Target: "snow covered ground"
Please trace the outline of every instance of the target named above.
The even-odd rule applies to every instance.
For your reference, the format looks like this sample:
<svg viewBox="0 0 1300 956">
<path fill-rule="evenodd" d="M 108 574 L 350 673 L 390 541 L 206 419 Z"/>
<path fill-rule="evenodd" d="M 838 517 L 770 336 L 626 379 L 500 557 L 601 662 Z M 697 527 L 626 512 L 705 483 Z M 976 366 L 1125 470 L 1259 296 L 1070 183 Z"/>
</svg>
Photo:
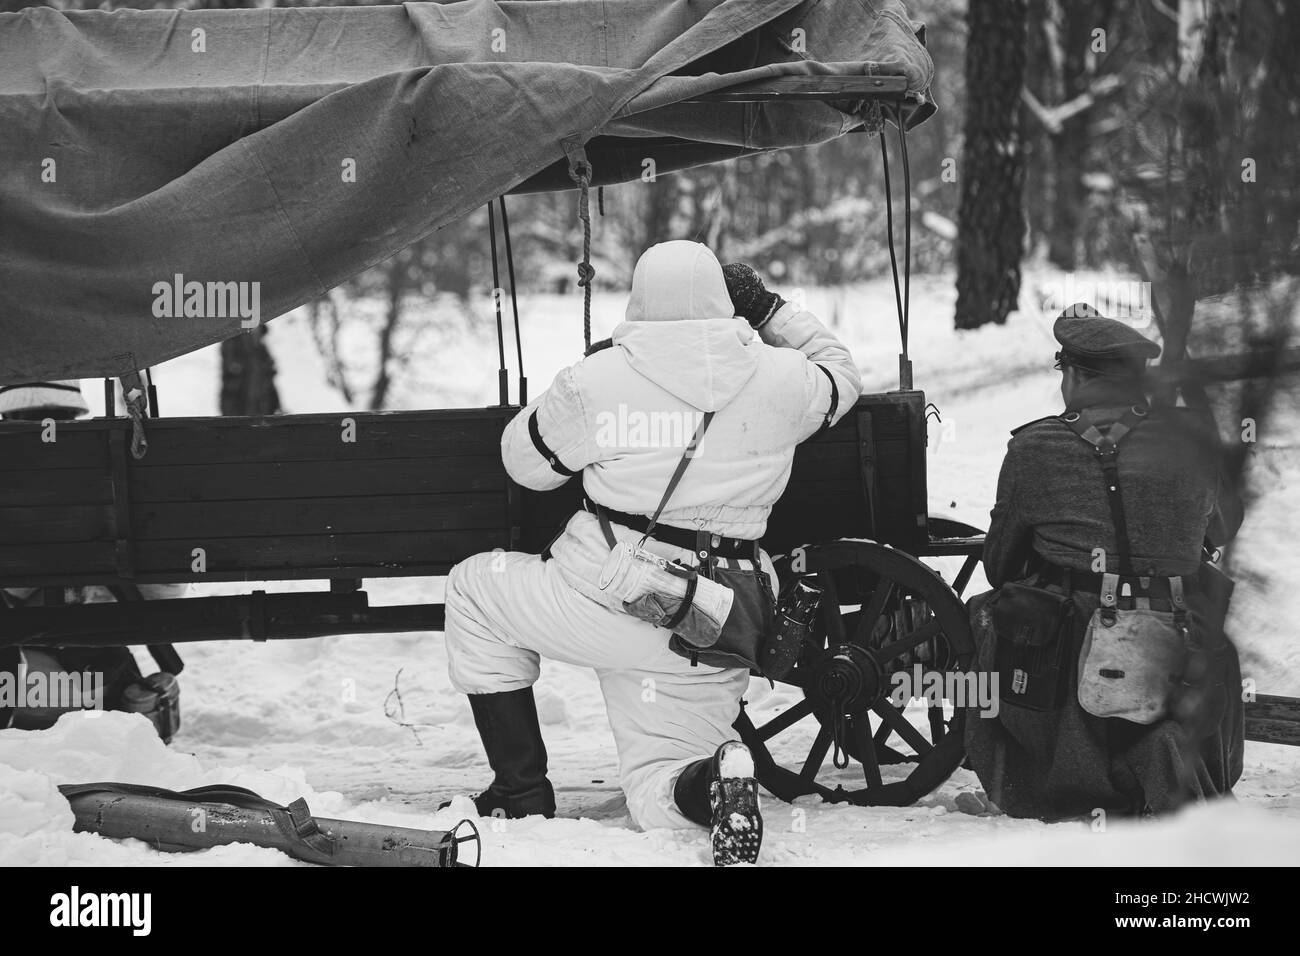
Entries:
<svg viewBox="0 0 1300 956">
<path fill-rule="evenodd" d="M 116 713 L 70 715 L 48 732 L 0 731 L 0 864 L 296 865 L 275 851 L 240 845 L 180 856 L 71 832 L 71 814 L 56 784 L 114 779 L 180 789 L 218 782 L 245 786 L 283 803 L 305 795 L 316 814 L 443 830 L 474 811 L 463 798 L 441 813 L 438 801 L 485 785 L 489 775 L 465 701 L 450 689 L 441 634 L 355 636 L 262 644 L 231 642 L 189 645 L 182 683 L 183 728 L 171 747 L 163 747 L 143 718 Z M 954 810 L 957 794 L 979 787 L 973 774 L 962 770 L 913 808 L 872 809 L 767 800 L 763 864 L 1261 864 L 1300 861 L 1300 749 L 1251 743 L 1237 801 L 1190 810 L 1176 818 L 1148 824 L 1055 824 L 967 816 Z M 930 512 L 985 526 L 1008 429 L 1059 409 L 1050 317 L 1031 306 L 1051 276 L 1030 275 L 1021 309 L 1006 325 L 957 335 L 951 329 L 953 285 L 941 276 L 913 280 L 911 349 L 917 384 L 940 409 L 943 423 L 932 423 L 929 456 Z M 708 845 L 703 832 L 634 831 L 618 788 L 614 749 L 594 674 L 550 662 L 536 690 L 562 819 L 483 822 L 484 864 L 684 865 L 708 863 Z M 1243 654 L 1243 668 L 1260 692 L 1300 696 L 1299 561 L 1290 548 L 1300 536 L 1300 414 L 1293 393 L 1260 433 L 1252 465 L 1268 477 L 1231 558 L 1239 583 L 1230 626 Z M 485 304 L 479 329 L 457 322 L 420 342 L 415 383 L 394 396 L 398 408 L 495 403 L 496 344 Z M 891 284 L 880 281 L 850 288 L 808 291 L 806 300 L 850 342 L 872 390 L 895 387 L 898 345 Z M 537 296 L 521 300 L 524 348 L 533 395 L 581 351 L 580 298 Z M 302 316 L 296 313 L 273 322 L 268 340 L 279 364 L 279 387 L 288 412 L 328 411 L 346 407 L 326 380 Z M 209 348 L 156 370 L 164 409 L 169 415 L 216 414 L 217 350 Z M 438 600 L 441 580 L 399 579 L 366 583 L 375 604 Z M 798 693 L 754 681 L 747 700 L 758 721 L 791 705 Z M 595 337 L 605 336 L 622 315 L 620 296 L 595 296 Z M 791 761 L 806 753 L 810 730 L 778 738 Z M 209 594 L 238 589 L 213 585 Z"/>
</svg>

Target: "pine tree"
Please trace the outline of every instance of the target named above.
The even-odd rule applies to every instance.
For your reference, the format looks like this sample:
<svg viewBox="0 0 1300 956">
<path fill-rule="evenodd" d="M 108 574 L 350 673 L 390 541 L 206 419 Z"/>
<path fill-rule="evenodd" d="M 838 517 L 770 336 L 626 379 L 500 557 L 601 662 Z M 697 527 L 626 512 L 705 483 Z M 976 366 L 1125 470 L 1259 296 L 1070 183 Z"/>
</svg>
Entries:
<svg viewBox="0 0 1300 956">
<path fill-rule="evenodd" d="M 1026 0 L 983 0 L 968 7 L 969 40 L 965 71 L 968 98 L 963 156 L 959 173 L 962 189 L 958 220 L 956 328 L 975 328 L 990 322 L 1003 323 L 1018 301 L 1024 232 L 1022 197 L 1025 169 L 1020 126 L 1020 106 L 1025 67 Z"/>
</svg>

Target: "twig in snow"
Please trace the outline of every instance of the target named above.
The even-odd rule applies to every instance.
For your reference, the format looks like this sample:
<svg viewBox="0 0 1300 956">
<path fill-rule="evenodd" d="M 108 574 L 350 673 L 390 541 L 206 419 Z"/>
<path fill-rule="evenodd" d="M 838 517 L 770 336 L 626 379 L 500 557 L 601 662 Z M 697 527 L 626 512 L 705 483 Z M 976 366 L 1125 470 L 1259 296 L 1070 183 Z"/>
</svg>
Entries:
<svg viewBox="0 0 1300 956">
<path fill-rule="evenodd" d="M 419 735 L 415 724 L 406 720 L 403 702 L 399 687 L 400 675 L 404 668 L 399 668 L 395 675 L 393 689 L 385 699 L 384 710 L 386 718 L 399 726 L 407 728 L 411 731 L 418 745 L 422 747 L 423 743 Z M 396 717 L 391 704 L 395 697 L 396 703 Z"/>
</svg>

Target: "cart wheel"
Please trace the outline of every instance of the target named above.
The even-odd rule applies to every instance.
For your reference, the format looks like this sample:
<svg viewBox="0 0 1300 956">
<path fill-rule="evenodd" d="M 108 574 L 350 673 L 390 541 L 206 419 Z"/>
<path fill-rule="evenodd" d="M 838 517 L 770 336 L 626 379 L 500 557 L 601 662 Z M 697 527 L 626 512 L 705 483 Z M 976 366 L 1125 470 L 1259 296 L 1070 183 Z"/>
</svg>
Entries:
<svg viewBox="0 0 1300 956">
<path fill-rule="evenodd" d="M 803 689 L 803 699 L 758 728 L 743 708 L 735 728 L 754 754 L 759 781 L 777 797 L 787 800 L 815 792 L 828 801 L 870 806 L 908 806 L 940 785 L 963 762 L 964 707 L 944 707 L 944 687 L 965 688 L 957 678 L 969 671 L 975 653 L 967 615 L 959 598 L 938 574 L 911 555 L 873 542 L 844 540 L 801 548 L 776 563 L 782 585 L 801 575 L 822 586 L 823 598 L 811 641 L 784 682 Z M 768 743 L 809 717 L 813 717 L 817 729 L 807 756 L 797 770 L 780 766 Z M 908 720 L 903 692 L 908 689 L 929 702 L 923 727 Z M 850 759 L 858 761 L 860 769 L 847 776 Z"/>
</svg>

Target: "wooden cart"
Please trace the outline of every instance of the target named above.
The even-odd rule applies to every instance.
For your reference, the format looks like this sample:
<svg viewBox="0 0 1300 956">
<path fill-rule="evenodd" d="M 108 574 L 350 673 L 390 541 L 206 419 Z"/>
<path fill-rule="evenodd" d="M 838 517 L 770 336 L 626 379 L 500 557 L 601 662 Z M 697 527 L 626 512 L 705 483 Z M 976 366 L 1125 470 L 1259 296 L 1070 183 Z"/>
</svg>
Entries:
<svg viewBox="0 0 1300 956">
<path fill-rule="evenodd" d="M 55 442 L 43 442 L 39 423 L 0 423 L 0 586 L 50 588 L 48 606 L 16 609 L 0 616 L 0 641 L 24 644 L 139 643 L 142 633 L 161 643 L 238 638 L 258 640 L 443 628 L 443 605 L 371 606 L 361 584 L 373 577 L 441 575 L 470 554 L 496 548 L 539 552 L 579 505 L 579 483 L 540 493 L 519 487 L 506 476 L 499 452 L 501 431 L 518 406 L 481 409 L 303 415 L 263 418 L 148 419 L 148 453 L 138 461 L 131 456 L 132 424 L 121 418 L 59 424 Z M 945 778 L 961 760 L 960 726 L 950 718 L 917 731 L 886 701 L 890 674 L 924 658 L 928 665 L 962 669 L 971 663 L 971 637 L 958 593 L 918 559 L 931 555 L 966 555 L 958 590 L 972 572 L 983 540 L 970 529 L 926 518 L 924 394 L 911 390 L 864 396 L 838 424 L 798 449 L 789 486 L 773 513 L 763 545 L 790 572 L 792 555 L 833 594 L 818 626 L 819 652 L 808 654 L 791 676 L 808 698 L 765 727 L 754 728 L 743 715 L 738 726 L 763 761 L 769 739 L 801 717 L 814 715 L 825 725 L 813 748 L 825 757 L 836 733 L 867 733 L 871 711 L 884 757 L 897 759 L 884 730 L 893 728 L 914 754 L 919 783 L 883 786 L 878 768 L 868 762 L 863 788 L 852 796 L 863 802 L 909 803 Z M 328 580 L 329 591 L 272 593 L 91 605 L 59 605 L 66 586 L 289 579 Z M 766 784 L 781 797 L 822 791 L 810 762 L 800 774 L 780 769 L 768 758 Z M 851 755 L 864 752 L 850 740 L 843 748 Z M 878 649 L 893 644 L 897 653 L 883 658 Z"/>
<path fill-rule="evenodd" d="M 264 418 L 111 418 L 58 424 L 53 437 L 41 423 L 0 422 L 0 587 L 47 588 L 46 606 L 0 610 L 0 645 L 71 645 L 165 643 L 237 638 L 259 640 L 442 629 L 443 605 L 371 606 L 362 584 L 372 577 L 441 575 L 471 554 L 497 548 L 538 552 L 578 507 L 578 483 L 540 494 L 511 482 L 500 460 L 499 437 L 518 405 L 478 409 L 299 415 Z M 913 387 L 904 345 L 898 390 L 865 396 L 837 425 L 798 448 L 790 482 L 771 517 L 762 545 L 778 559 L 779 576 L 814 575 L 826 593 L 812 642 L 787 681 L 802 691 L 803 699 L 760 727 L 742 710 L 736 729 L 755 752 L 763 785 L 785 800 L 809 793 L 866 805 L 907 805 L 939 785 L 962 761 L 963 709 L 932 707 L 918 726 L 889 698 L 893 676 L 915 668 L 961 675 L 971 667 L 974 648 L 961 596 L 983 549 L 979 530 L 927 514 L 925 395 Z M 254 589 L 235 595 L 89 605 L 63 605 L 64 587 L 182 582 L 258 582 L 300 579 L 328 581 L 328 590 L 282 593 Z M 903 101 L 904 85 L 898 77 L 793 78 L 714 94 L 716 98 Z M 817 723 L 808 754 L 796 767 L 781 766 L 769 745 L 806 718 Z M 824 783 L 828 753 L 840 769 L 857 760 L 862 773 L 853 787 Z M 964 558 L 952 580 L 944 580 L 925 560 L 950 555 Z M 140 428 L 147 434 L 147 453 L 131 453 Z"/>
</svg>

